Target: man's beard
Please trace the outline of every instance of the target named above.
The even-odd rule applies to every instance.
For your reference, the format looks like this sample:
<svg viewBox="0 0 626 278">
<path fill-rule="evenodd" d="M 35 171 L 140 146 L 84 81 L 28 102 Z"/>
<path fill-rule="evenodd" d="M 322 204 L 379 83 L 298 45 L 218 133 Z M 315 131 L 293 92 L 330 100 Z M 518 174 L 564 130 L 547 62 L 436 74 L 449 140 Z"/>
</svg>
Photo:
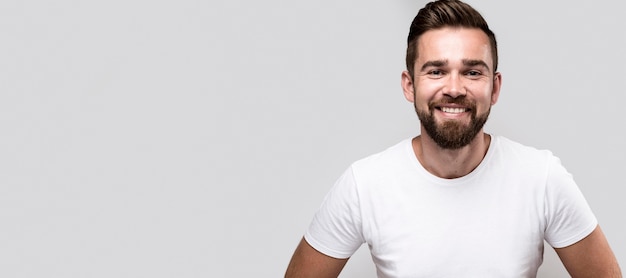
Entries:
<svg viewBox="0 0 626 278">
<path fill-rule="evenodd" d="M 418 117 L 429 137 L 433 139 L 440 148 L 447 149 L 459 149 L 469 144 L 481 130 L 486 122 L 490 113 L 490 109 L 481 115 L 477 115 L 476 107 L 475 103 L 470 102 L 463 97 L 455 98 L 447 97 L 440 101 L 435 103 L 429 103 L 429 111 L 423 111 L 415 107 Z M 434 116 L 435 107 L 448 103 L 453 103 L 462 105 L 470 109 L 471 116 L 469 125 L 456 120 L 446 120 L 442 123 L 438 124 Z"/>
</svg>

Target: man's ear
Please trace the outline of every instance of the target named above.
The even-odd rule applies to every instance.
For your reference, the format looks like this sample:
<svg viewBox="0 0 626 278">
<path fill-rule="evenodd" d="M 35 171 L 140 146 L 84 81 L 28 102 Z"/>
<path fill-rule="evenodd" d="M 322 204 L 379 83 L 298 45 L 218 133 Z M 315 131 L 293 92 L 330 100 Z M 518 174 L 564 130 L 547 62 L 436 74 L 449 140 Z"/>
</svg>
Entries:
<svg viewBox="0 0 626 278">
<path fill-rule="evenodd" d="M 414 98 L 414 88 L 413 79 L 411 75 L 408 71 L 403 71 L 401 75 L 401 84 L 405 98 L 408 101 L 412 103 L 415 101 Z"/>
<path fill-rule="evenodd" d="M 493 89 L 491 97 L 491 105 L 495 105 L 497 102 L 500 94 L 502 83 L 502 77 L 501 73 L 497 72 L 494 75 L 493 85 Z"/>
</svg>

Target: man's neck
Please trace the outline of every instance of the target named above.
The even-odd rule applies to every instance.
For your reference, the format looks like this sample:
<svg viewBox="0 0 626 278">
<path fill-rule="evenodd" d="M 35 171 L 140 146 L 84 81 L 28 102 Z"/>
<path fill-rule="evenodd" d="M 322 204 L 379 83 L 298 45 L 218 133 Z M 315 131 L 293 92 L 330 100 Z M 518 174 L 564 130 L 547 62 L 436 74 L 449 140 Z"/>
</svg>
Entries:
<svg viewBox="0 0 626 278">
<path fill-rule="evenodd" d="M 436 176 L 448 179 L 458 178 L 466 175 L 473 171 L 480 163 L 485 156 L 489 147 L 491 139 L 491 136 L 481 131 L 476 136 L 469 144 L 461 148 L 452 150 L 450 149 L 444 149 L 440 147 L 423 131 L 421 136 L 415 137 L 412 141 L 413 149 L 418 160 L 427 171 Z"/>
</svg>

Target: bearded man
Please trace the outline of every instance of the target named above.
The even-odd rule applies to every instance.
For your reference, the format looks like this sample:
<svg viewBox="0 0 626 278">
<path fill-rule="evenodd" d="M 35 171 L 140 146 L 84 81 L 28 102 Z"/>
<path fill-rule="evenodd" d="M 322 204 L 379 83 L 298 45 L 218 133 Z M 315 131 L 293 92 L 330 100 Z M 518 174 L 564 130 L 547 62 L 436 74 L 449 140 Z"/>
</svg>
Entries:
<svg viewBox="0 0 626 278">
<path fill-rule="evenodd" d="M 488 118 L 491 106 L 498 102 L 503 76 L 497 71 L 498 61 L 496 38 L 481 15 L 469 5 L 455 0 L 441 0 L 429 3 L 418 12 L 410 27 L 406 59 L 407 69 L 400 77 L 405 98 L 413 103 L 420 122 L 420 135 L 403 141 L 383 151 L 353 163 L 339 179 L 324 200 L 289 263 L 285 277 L 337 277 L 350 256 L 364 243 L 368 245 L 379 277 L 535 277 L 543 259 L 544 240 L 555 249 L 568 272 L 574 277 L 621 277 L 619 266 L 595 217 L 572 177 L 550 151 L 527 147 L 503 137 L 485 133 L 483 127 Z"/>
</svg>

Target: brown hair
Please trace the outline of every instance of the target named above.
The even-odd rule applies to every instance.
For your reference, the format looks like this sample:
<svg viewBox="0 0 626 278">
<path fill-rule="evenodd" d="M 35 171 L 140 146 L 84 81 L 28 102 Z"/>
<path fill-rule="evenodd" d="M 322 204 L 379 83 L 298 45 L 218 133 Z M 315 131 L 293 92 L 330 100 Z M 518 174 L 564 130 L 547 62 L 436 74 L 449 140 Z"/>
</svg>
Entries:
<svg viewBox="0 0 626 278">
<path fill-rule="evenodd" d="M 407 40 L 406 66 L 412 78 L 414 76 L 413 67 L 418 55 L 417 50 L 418 40 L 421 35 L 428 31 L 448 27 L 455 27 L 476 28 L 482 30 L 488 37 L 490 42 L 493 59 L 493 71 L 496 72 L 498 63 L 497 46 L 495 35 L 489 28 L 487 23 L 480 13 L 468 4 L 458 0 L 438 0 L 427 4 L 420 10 L 412 22 Z"/>
</svg>

